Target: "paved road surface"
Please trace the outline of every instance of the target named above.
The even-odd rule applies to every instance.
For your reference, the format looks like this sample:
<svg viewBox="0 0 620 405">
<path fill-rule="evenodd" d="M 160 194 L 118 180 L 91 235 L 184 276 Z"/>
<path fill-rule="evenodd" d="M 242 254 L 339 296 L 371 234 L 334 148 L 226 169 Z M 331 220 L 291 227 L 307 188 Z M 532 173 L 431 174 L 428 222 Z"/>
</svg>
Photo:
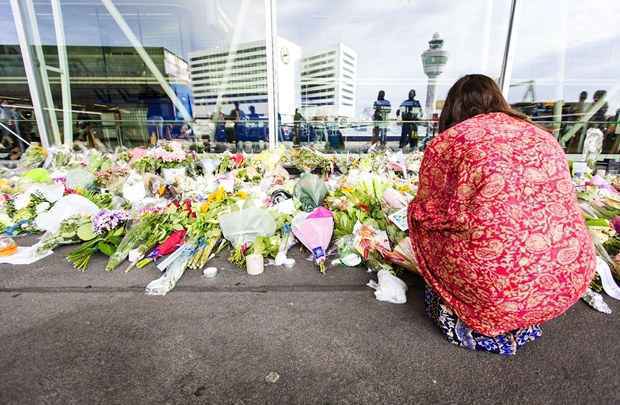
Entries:
<svg viewBox="0 0 620 405">
<path fill-rule="evenodd" d="M 102 258 L 97 258 L 88 273 L 77 273 L 62 259 L 67 247 L 48 259 L 31 266 L 15 267 L 0 265 L 0 404 L 111 404 L 272 403 L 276 404 L 375 403 L 397 404 L 402 403 L 620 403 L 620 304 L 607 299 L 615 314 L 601 315 L 579 302 L 566 315 L 545 325 L 543 337 L 512 358 L 467 351 L 450 345 L 424 316 L 420 279 L 406 278 L 411 286 L 405 306 L 376 302 L 371 290 L 364 286 L 370 276 L 361 269 L 333 269 L 323 277 L 299 255 L 294 270 L 269 268 L 264 275 L 251 277 L 217 260 L 221 272 L 215 280 L 207 280 L 194 271 L 186 274 L 172 293 L 165 297 L 148 297 L 143 294 L 144 286 L 158 275 L 154 268 L 106 274 Z M 280 375 L 275 384 L 264 381 L 271 371 Z"/>
</svg>

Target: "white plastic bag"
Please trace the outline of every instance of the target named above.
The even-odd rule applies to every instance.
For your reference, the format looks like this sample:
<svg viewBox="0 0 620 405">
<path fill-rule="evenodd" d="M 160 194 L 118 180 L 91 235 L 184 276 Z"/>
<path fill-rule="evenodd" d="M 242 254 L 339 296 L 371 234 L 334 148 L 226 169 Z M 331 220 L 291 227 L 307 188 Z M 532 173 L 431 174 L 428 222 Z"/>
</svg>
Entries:
<svg viewBox="0 0 620 405">
<path fill-rule="evenodd" d="M 406 296 L 407 286 L 403 281 L 386 270 L 380 270 L 377 275 L 378 279 L 378 283 L 372 280 L 366 285 L 376 290 L 375 291 L 376 300 L 384 301 L 396 304 L 402 304 L 406 303 Z"/>
</svg>

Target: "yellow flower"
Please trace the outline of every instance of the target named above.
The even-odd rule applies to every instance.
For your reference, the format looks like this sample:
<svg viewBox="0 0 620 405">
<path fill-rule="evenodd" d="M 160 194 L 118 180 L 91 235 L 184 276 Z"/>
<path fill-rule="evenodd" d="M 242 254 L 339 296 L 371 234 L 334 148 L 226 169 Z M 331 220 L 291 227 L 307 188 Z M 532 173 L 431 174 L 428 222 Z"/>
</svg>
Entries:
<svg viewBox="0 0 620 405">
<path fill-rule="evenodd" d="M 215 192 L 211 193 L 208 197 L 207 202 L 211 203 L 215 202 L 219 202 L 223 200 L 226 196 L 226 192 L 222 186 L 220 186 Z"/>
<path fill-rule="evenodd" d="M 240 191 L 236 193 L 239 198 L 244 200 L 248 198 L 248 193 L 244 191 Z"/>
<path fill-rule="evenodd" d="M 216 202 L 220 202 L 221 201 L 226 197 L 226 193 L 223 187 L 221 185 L 215 192 L 215 197 L 214 197 Z"/>
<path fill-rule="evenodd" d="M 207 201 L 202 203 L 199 208 L 199 212 L 202 214 L 206 213 L 208 211 L 210 203 Z"/>
<path fill-rule="evenodd" d="M 349 193 L 353 191 L 353 188 L 345 186 L 341 188 L 341 192 L 345 193 Z"/>
<path fill-rule="evenodd" d="M 407 193 L 411 191 L 410 187 L 408 185 L 404 184 L 397 186 L 397 189 L 401 192 Z"/>
</svg>

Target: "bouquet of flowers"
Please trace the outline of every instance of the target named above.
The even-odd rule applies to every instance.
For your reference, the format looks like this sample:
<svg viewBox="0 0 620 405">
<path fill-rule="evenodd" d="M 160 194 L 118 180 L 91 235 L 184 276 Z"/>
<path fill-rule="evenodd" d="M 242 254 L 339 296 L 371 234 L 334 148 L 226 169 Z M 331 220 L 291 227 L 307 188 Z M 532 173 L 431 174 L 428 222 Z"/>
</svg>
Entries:
<svg viewBox="0 0 620 405">
<path fill-rule="evenodd" d="M 4 233 L 8 235 L 13 236 L 25 233 L 31 233 L 37 231 L 34 221 L 38 214 L 48 209 L 51 205 L 44 194 L 40 192 L 33 192 L 25 202 L 25 205 L 19 209 L 15 199 L 6 197 L 3 209 L 6 215 L 6 221 Z"/>
<path fill-rule="evenodd" d="M 135 256 L 136 262 L 174 231 L 186 228 L 188 223 L 188 211 L 171 203 L 166 209 L 160 210 L 149 210 L 145 211 L 136 223 L 130 227 L 116 249 L 111 255 L 106 267 L 106 271 L 111 271 L 118 267 L 129 255 L 132 250 L 137 249 Z"/>
<path fill-rule="evenodd" d="M 284 155 L 282 164 L 287 165 L 291 165 L 299 170 L 303 172 L 311 172 L 317 170 L 324 174 L 333 172 L 334 166 L 333 160 L 329 157 L 319 152 L 308 147 L 304 147 L 297 149 L 293 149 L 288 153 Z"/>
<path fill-rule="evenodd" d="M 334 225 L 333 217 L 331 211 L 323 207 L 318 207 L 309 214 L 301 213 L 293 221 L 292 231 L 295 236 L 307 249 L 311 251 L 316 262 L 319 266 L 321 273 L 325 273 L 326 269 L 325 263 L 327 248 L 329 245 L 333 233 Z"/>
<path fill-rule="evenodd" d="M 32 143 L 30 147 L 26 150 L 20 160 L 19 166 L 24 169 L 32 168 L 36 168 L 42 165 L 45 161 L 47 157 L 48 153 L 44 147 L 37 143 Z"/>
<path fill-rule="evenodd" d="M 100 187 L 104 187 L 113 190 L 119 191 L 125 179 L 129 173 L 129 168 L 125 166 L 113 165 L 111 167 L 97 171 L 95 174 L 96 179 L 95 184 Z"/>
<path fill-rule="evenodd" d="M 63 220 L 58 231 L 54 233 L 46 233 L 37 244 L 37 253 L 42 254 L 61 245 L 68 244 L 78 243 L 84 236 L 87 233 L 90 226 L 90 219 L 88 216 L 76 215 Z"/>
<path fill-rule="evenodd" d="M 106 210 L 104 209 L 95 215 L 90 223 L 82 227 L 79 236 L 84 243 L 76 250 L 71 253 L 67 256 L 68 261 L 77 269 L 81 271 L 86 271 L 92 257 L 97 251 L 109 256 L 113 255 L 121 241 L 125 230 L 125 224 L 130 220 L 130 216 L 126 211 L 118 210 Z"/>
<path fill-rule="evenodd" d="M 222 231 L 219 224 L 219 219 L 220 215 L 228 210 L 236 203 L 236 199 L 229 197 L 222 186 L 208 196 L 207 200 L 199 204 L 194 222 L 188 227 L 188 243 L 193 249 L 193 253 L 188 264 L 188 268 L 193 269 L 200 269 L 205 266 L 209 259 L 213 257 L 215 253 L 219 252 L 226 245 L 222 242 Z"/>
</svg>

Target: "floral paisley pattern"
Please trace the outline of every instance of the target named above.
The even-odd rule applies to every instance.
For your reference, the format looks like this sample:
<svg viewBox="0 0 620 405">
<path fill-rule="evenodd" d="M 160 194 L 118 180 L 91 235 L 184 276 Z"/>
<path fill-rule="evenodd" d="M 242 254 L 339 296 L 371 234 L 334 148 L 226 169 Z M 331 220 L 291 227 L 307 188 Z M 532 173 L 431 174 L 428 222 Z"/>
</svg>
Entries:
<svg viewBox="0 0 620 405">
<path fill-rule="evenodd" d="M 413 247 L 424 279 L 440 297 L 468 327 L 483 335 L 494 336 L 539 324 L 562 314 L 582 296 L 589 284 L 595 270 L 595 250 L 579 209 L 564 153 L 555 139 L 542 129 L 502 113 L 492 113 L 473 117 L 445 131 L 428 145 L 421 168 L 419 190 L 409 209 L 409 228 Z"/>
</svg>

